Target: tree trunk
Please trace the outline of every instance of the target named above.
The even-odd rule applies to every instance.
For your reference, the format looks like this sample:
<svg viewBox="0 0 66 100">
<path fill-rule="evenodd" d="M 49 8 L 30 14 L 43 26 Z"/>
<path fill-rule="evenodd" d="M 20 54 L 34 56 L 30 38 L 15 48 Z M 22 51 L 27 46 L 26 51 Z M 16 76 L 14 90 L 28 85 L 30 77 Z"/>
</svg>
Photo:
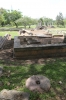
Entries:
<svg viewBox="0 0 66 100">
<path fill-rule="evenodd" d="M 17 22 L 16 24 L 14 21 L 16 28 L 18 28 Z"/>
</svg>

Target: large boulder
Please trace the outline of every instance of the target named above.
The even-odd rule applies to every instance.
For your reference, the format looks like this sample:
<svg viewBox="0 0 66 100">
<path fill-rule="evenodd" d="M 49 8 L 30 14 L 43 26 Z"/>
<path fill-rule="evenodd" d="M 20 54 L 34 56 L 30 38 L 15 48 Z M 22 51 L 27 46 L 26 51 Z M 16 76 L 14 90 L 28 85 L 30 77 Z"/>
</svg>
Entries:
<svg viewBox="0 0 66 100">
<path fill-rule="evenodd" d="M 50 89 L 51 84 L 50 86 L 50 81 L 47 77 L 40 75 L 34 75 L 30 77 L 26 80 L 26 86 L 29 90 L 33 91 L 44 92 L 48 92 Z"/>
<path fill-rule="evenodd" d="M 30 94 L 26 93 L 20 91 L 14 90 L 9 90 L 3 89 L 0 93 L 0 100 L 29 100 L 29 95 Z"/>
</svg>

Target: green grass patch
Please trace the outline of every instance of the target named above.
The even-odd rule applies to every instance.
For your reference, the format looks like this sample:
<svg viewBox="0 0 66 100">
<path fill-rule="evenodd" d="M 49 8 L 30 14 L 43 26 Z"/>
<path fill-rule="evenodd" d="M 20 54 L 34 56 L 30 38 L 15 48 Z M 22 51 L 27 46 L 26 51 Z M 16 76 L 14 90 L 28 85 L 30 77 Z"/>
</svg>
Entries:
<svg viewBox="0 0 66 100">
<path fill-rule="evenodd" d="M 66 28 L 61 28 L 55 27 L 57 28 L 52 28 L 49 30 L 59 30 L 66 31 Z"/>
<path fill-rule="evenodd" d="M 56 34 L 63 34 L 61 33 L 66 34 L 66 28 L 52 28 L 47 30 L 51 31 L 50 32 L 50 33 L 55 35 Z"/>
<path fill-rule="evenodd" d="M 56 58 L 52 59 L 44 60 L 44 64 L 40 65 L 41 64 L 29 64 L 31 65 L 27 64 L 29 65 L 24 64 L 22 65 L 23 64 L 17 61 L 18 62 L 11 62 L 11 61 L 7 63 L 6 62 L 1 60 L 0 63 L 0 65 L 4 67 L 4 71 L 2 76 L 0 78 L 1 83 L 2 81 L 2 86 L 0 86 L 0 90 L 5 89 L 14 89 L 24 91 L 30 93 L 30 100 L 58 100 L 57 97 L 60 98 L 66 98 L 66 89 L 65 91 L 66 87 L 66 58 L 60 59 L 57 58 L 55 59 Z M 49 78 L 51 83 L 51 88 L 49 92 L 47 93 L 39 93 L 31 92 L 30 90 L 26 89 L 25 85 L 26 79 L 30 77 L 31 76 L 33 75 L 43 75 Z M 63 82 L 61 83 L 63 84 L 59 84 L 59 81 Z M 24 62 L 23 60 L 22 62 Z"/>
<path fill-rule="evenodd" d="M 11 34 L 12 38 L 15 38 L 13 37 L 18 36 L 18 31 L 0 31 L 0 36 L 5 36 L 5 34 Z"/>
</svg>

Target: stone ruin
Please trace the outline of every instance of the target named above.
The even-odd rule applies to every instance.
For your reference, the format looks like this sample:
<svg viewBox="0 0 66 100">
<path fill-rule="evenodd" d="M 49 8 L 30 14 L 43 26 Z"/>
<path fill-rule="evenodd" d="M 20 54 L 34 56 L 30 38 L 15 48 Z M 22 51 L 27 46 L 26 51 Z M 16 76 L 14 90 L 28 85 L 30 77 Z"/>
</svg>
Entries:
<svg viewBox="0 0 66 100">
<path fill-rule="evenodd" d="M 11 40 L 12 36 L 11 35 L 7 33 L 7 34 L 4 35 L 4 36 L 7 40 Z"/>
<path fill-rule="evenodd" d="M 13 46 L 13 44 L 11 40 L 12 40 L 12 36 L 9 34 L 5 34 L 5 36 L 4 37 L 0 36 L 0 49 L 3 49 L 8 48 L 12 46 Z"/>
<path fill-rule="evenodd" d="M 49 34 L 41 34 L 43 35 L 38 34 L 37 36 L 18 36 L 14 37 L 14 46 L 13 55 L 15 59 L 15 57 L 17 58 L 21 58 L 25 59 L 23 58 L 27 59 L 32 58 L 37 58 L 35 57 L 39 58 L 48 57 L 61 56 L 65 56 L 66 54 L 66 39 L 64 35 L 62 34 L 53 35 Z"/>
<path fill-rule="evenodd" d="M 29 36 L 32 36 L 34 34 L 29 31 L 24 29 L 21 30 L 19 30 L 19 35 L 22 36 L 27 36 L 25 35 Z"/>
<path fill-rule="evenodd" d="M 0 100 L 29 100 L 29 94 L 28 93 L 15 90 L 11 90 L 3 89 L 0 93 Z"/>
<path fill-rule="evenodd" d="M 18 44 L 18 39 L 21 45 L 27 44 L 26 45 L 26 46 L 29 45 L 33 44 L 36 45 L 40 44 L 40 45 L 44 44 L 42 45 L 51 44 L 55 44 L 66 43 L 65 41 L 64 43 L 64 36 L 62 35 L 53 35 L 53 36 L 50 34 L 40 34 L 42 35 L 38 34 L 37 36 L 19 36 L 14 38 L 17 42 Z M 15 44 L 15 41 L 14 42 Z"/>
<path fill-rule="evenodd" d="M 36 29 L 38 30 L 42 30 L 42 29 L 46 30 L 47 28 L 47 26 L 46 25 L 42 25 L 42 22 L 41 21 L 37 24 Z"/>
</svg>

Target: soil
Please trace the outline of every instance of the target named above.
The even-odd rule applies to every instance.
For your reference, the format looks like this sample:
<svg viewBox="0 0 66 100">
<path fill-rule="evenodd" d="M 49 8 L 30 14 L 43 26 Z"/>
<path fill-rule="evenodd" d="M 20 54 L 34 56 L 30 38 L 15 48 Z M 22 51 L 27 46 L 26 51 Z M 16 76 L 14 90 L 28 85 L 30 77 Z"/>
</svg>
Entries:
<svg viewBox="0 0 66 100">
<path fill-rule="evenodd" d="M 46 60 L 49 60 L 47 58 L 43 59 L 45 58 L 35 59 L 29 59 L 25 60 L 21 59 L 17 59 L 13 57 L 13 48 L 8 48 L 10 49 L 6 49 L 0 50 L 0 60 L 2 60 L 5 64 L 9 64 L 13 62 L 16 63 L 14 62 L 19 62 L 17 63 L 23 65 L 28 64 L 44 64 Z"/>
</svg>

